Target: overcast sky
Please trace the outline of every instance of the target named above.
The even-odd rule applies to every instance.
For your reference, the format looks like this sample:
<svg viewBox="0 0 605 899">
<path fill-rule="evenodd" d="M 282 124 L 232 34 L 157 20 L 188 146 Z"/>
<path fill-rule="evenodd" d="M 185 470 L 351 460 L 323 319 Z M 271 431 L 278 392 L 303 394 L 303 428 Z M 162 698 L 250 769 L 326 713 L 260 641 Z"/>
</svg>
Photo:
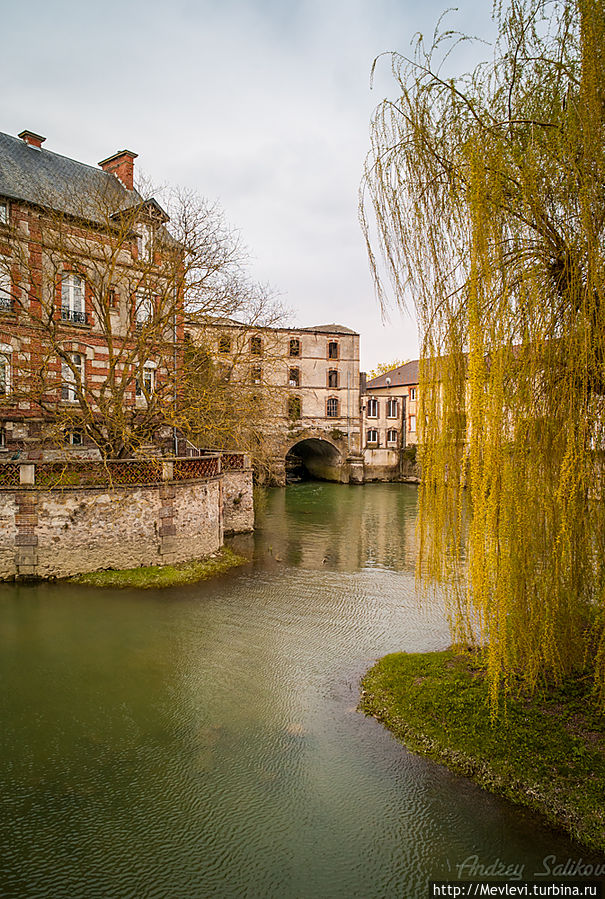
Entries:
<svg viewBox="0 0 605 899">
<path fill-rule="evenodd" d="M 229 221 L 240 229 L 252 256 L 252 275 L 271 284 L 293 312 L 293 323 L 302 326 L 336 322 L 361 332 L 361 368 L 370 369 L 379 361 L 417 357 L 415 320 L 394 310 L 385 325 L 376 302 L 357 214 L 358 190 L 368 145 L 371 110 L 392 90 L 386 60 L 371 91 L 370 70 L 374 57 L 387 50 L 408 51 L 415 31 L 430 35 L 447 3 L 440 0 L 192 0 L 88 3 L 32 1 L 3 7 L 3 79 L 0 130 L 15 135 L 25 128 L 46 136 L 45 148 L 93 164 L 124 147 L 140 154 L 135 164 L 155 183 L 182 184 L 221 202 Z M 491 0 L 463 0 L 447 20 L 452 28 L 486 37 L 492 36 Z"/>
</svg>

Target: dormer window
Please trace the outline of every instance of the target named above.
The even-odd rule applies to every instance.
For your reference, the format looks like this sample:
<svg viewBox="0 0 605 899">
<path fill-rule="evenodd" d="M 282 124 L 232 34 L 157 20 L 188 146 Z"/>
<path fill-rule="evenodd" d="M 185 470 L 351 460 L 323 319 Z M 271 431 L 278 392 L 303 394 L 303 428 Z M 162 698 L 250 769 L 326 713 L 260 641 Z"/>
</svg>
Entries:
<svg viewBox="0 0 605 899">
<path fill-rule="evenodd" d="M 72 273 L 63 277 L 61 284 L 61 316 L 62 320 L 80 324 L 86 323 L 85 302 L 85 283 L 83 278 L 78 275 Z"/>
<path fill-rule="evenodd" d="M 153 229 L 147 224 L 139 224 L 138 227 L 139 235 L 137 239 L 137 245 L 139 261 L 152 261 L 153 255 Z"/>
</svg>

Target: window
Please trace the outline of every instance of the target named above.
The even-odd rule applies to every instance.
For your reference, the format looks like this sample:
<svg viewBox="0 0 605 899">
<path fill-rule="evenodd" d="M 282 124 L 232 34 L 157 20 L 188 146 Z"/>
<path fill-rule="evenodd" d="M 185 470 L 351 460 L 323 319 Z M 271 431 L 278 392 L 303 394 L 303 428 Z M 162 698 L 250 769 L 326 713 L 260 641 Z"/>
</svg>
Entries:
<svg viewBox="0 0 605 899">
<path fill-rule="evenodd" d="M 4 427 L 0 427 L 0 448 L 3 449 L 6 447 L 6 428 Z"/>
<path fill-rule="evenodd" d="M 9 222 L 9 213 L 8 204 L 3 200 L 0 204 L 0 225 L 4 224 L 6 226 Z"/>
<path fill-rule="evenodd" d="M 11 385 L 11 355 L 7 352 L 2 352 L 0 355 L 0 395 L 5 395 L 10 393 Z"/>
<path fill-rule="evenodd" d="M 250 350 L 251 354 L 256 355 L 262 355 L 262 341 L 261 337 L 257 336 L 253 336 L 250 340 Z"/>
<path fill-rule="evenodd" d="M 367 435 L 366 444 L 368 445 L 373 444 L 378 445 L 378 431 L 375 429 L 370 429 L 367 431 Z"/>
<path fill-rule="evenodd" d="M 338 417 L 339 411 L 339 402 L 337 398 L 331 397 L 327 399 L 326 410 L 327 417 Z"/>
<path fill-rule="evenodd" d="M 410 433 L 412 433 L 416 432 L 416 416 L 414 415 L 410 415 L 409 418 L 409 429 Z"/>
<path fill-rule="evenodd" d="M 387 418 L 397 418 L 398 414 L 398 403 L 396 399 L 388 399 L 387 402 L 387 413 L 386 411 Z"/>
<path fill-rule="evenodd" d="M 334 341 L 328 342 L 328 359 L 339 359 L 338 347 L 338 343 Z"/>
<path fill-rule="evenodd" d="M 139 224 L 138 227 L 140 233 L 137 239 L 137 243 L 138 257 L 140 261 L 151 261 L 153 257 L 153 232 L 150 226 L 145 224 Z"/>
<path fill-rule="evenodd" d="M 83 443 L 83 433 L 81 429 L 74 428 L 76 429 L 66 429 L 64 433 L 64 440 L 66 444 L 73 446 L 81 446 Z"/>
<path fill-rule="evenodd" d="M 300 372 L 299 368 L 289 368 L 289 386 L 294 387 L 300 387 Z"/>
<path fill-rule="evenodd" d="M 231 339 L 227 336 L 223 335 L 219 337 L 219 343 L 218 345 L 219 353 L 224 354 L 230 353 L 231 349 Z"/>
<path fill-rule="evenodd" d="M 12 310 L 11 281 L 9 275 L 6 273 L 0 273 L 0 311 Z"/>
<path fill-rule="evenodd" d="M 328 370 L 328 388 L 338 388 L 338 370 Z"/>
<path fill-rule="evenodd" d="M 109 287 L 107 291 L 107 304 L 109 309 L 117 309 L 119 302 L 119 298 L 118 293 L 115 287 Z"/>
<path fill-rule="evenodd" d="M 261 384 L 262 380 L 262 366 L 252 366 L 251 371 L 251 383 L 256 385 Z"/>
<path fill-rule="evenodd" d="M 417 388 L 415 387 L 411 387 L 409 391 L 409 394 L 410 400 L 416 400 L 416 394 Z"/>
<path fill-rule="evenodd" d="M 87 320 L 87 316 L 85 310 L 85 294 L 84 279 L 78 275 L 74 274 L 70 274 L 63 277 L 61 284 L 61 317 L 63 321 L 69 321 L 78 324 L 84 324 Z"/>
<path fill-rule="evenodd" d="M 301 419 L 301 398 L 298 396 L 290 396 L 288 399 L 287 409 L 288 417 L 291 421 Z"/>
<path fill-rule="evenodd" d="M 379 408 L 378 400 L 374 398 L 370 398 L 367 400 L 366 409 L 367 417 L 372 418 L 378 418 Z"/>
<path fill-rule="evenodd" d="M 140 370 L 137 375 L 135 387 L 135 393 L 137 397 L 143 396 L 148 399 L 155 391 L 155 372 L 156 364 L 152 362 L 146 362 Z"/>
<path fill-rule="evenodd" d="M 148 292 L 137 292 L 135 299 L 135 308 L 136 330 L 139 331 L 153 318 L 153 298 Z"/>
<path fill-rule="evenodd" d="M 295 338 L 291 338 L 289 344 L 289 355 L 292 357 L 296 357 L 300 356 L 300 340 Z"/>
<path fill-rule="evenodd" d="M 66 401 L 73 402 L 77 401 L 77 386 L 82 384 L 83 378 L 83 358 L 81 354 L 77 353 L 70 353 L 69 357 L 72 365 L 65 361 L 62 362 L 61 373 L 62 381 L 61 398 Z"/>
<path fill-rule="evenodd" d="M 397 443 L 397 429 L 391 429 L 387 431 L 387 444 L 396 445 Z"/>
</svg>

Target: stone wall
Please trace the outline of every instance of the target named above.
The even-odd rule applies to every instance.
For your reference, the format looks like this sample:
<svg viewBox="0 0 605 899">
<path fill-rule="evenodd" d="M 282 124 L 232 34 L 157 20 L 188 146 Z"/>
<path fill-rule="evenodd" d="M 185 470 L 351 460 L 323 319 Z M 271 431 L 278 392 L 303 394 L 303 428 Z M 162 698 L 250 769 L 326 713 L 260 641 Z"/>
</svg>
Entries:
<svg viewBox="0 0 605 899">
<path fill-rule="evenodd" d="M 167 480 L 155 484 L 51 487 L 28 485 L 34 466 L 20 466 L 20 486 L 0 488 L 0 580 L 24 577 L 54 578 L 107 568 L 119 569 L 187 561 L 208 555 L 222 546 L 224 531 L 234 533 L 253 530 L 252 473 L 247 460 L 242 457 L 241 468 L 201 479 Z"/>
</svg>

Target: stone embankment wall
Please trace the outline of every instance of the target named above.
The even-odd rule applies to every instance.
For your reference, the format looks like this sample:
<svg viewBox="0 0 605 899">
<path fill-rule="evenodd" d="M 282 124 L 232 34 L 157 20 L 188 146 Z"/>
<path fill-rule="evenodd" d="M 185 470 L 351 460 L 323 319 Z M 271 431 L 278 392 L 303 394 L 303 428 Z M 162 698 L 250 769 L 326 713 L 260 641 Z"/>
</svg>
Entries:
<svg viewBox="0 0 605 899">
<path fill-rule="evenodd" d="M 0 478 L 19 483 L 0 488 L 0 580 L 22 577 L 63 577 L 94 570 L 168 564 L 200 558 L 219 549 L 225 532 L 245 532 L 253 529 L 252 474 L 248 459 L 241 454 L 209 455 L 204 457 L 182 460 L 103 463 L 51 463 L 2 466 Z"/>
</svg>

